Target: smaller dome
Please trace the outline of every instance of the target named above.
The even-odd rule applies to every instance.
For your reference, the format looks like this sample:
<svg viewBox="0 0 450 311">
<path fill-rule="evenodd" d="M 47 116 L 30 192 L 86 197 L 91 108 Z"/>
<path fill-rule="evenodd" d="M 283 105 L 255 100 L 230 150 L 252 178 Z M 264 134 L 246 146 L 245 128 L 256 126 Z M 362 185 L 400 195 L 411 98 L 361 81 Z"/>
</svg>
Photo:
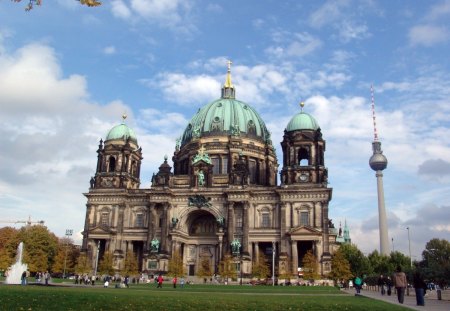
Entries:
<svg viewBox="0 0 450 311">
<path fill-rule="evenodd" d="M 299 130 L 318 130 L 320 127 L 316 120 L 309 114 L 302 111 L 293 116 L 286 128 L 288 132 Z"/>
<path fill-rule="evenodd" d="M 126 140 L 129 138 L 137 144 L 137 139 L 135 134 L 133 130 L 126 125 L 126 124 L 122 123 L 113 127 L 108 133 L 106 137 L 105 141 L 114 140 Z"/>
</svg>

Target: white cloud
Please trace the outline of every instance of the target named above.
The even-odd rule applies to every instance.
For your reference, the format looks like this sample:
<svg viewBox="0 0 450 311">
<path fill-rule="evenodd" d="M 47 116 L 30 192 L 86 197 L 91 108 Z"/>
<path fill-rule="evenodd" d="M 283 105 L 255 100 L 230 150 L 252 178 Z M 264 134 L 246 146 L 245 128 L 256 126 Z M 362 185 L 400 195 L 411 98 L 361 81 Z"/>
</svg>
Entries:
<svg viewBox="0 0 450 311">
<path fill-rule="evenodd" d="M 409 39 L 411 45 L 415 46 L 422 45 L 428 47 L 434 46 L 434 45 L 445 42 L 449 40 L 449 35 L 450 33 L 447 28 L 439 26 L 429 25 L 418 25 L 411 28 L 408 35 Z"/>
<path fill-rule="evenodd" d="M 339 0 L 337 1 L 328 1 L 318 9 L 310 14 L 309 18 L 309 22 L 312 27 L 319 28 L 330 23 L 332 23 L 338 20 L 342 17 L 342 9 L 346 7 L 350 4 L 350 1 L 344 0 Z"/>
<path fill-rule="evenodd" d="M 107 55 L 111 55 L 116 53 L 116 49 L 115 46 L 108 46 L 103 49 L 103 53 Z"/>
<path fill-rule="evenodd" d="M 276 44 L 265 49 L 266 54 L 273 56 L 277 58 L 293 58 L 302 57 L 311 54 L 317 50 L 322 46 L 321 40 L 315 37 L 310 34 L 305 32 L 301 33 L 290 33 L 282 31 L 276 31 L 272 33 L 272 39 Z"/>
<path fill-rule="evenodd" d="M 121 18 L 126 20 L 130 18 L 132 15 L 131 11 L 125 3 L 121 0 L 113 0 L 111 4 L 112 4 L 112 14 L 116 17 Z"/>
<path fill-rule="evenodd" d="M 442 18 L 445 18 L 450 15 L 450 0 L 445 0 L 431 7 L 425 18 L 428 20 L 432 21 L 436 21 Z"/>
<path fill-rule="evenodd" d="M 342 21 L 344 22 L 340 23 L 338 27 L 339 31 L 339 38 L 340 38 L 342 42 L 346 43 L 352 40 L 357 39 L 364 39 L 370 36 L 367 25 L 363 24 L 356 24 L 352 22 L 348 21 Z"/>
</svg>

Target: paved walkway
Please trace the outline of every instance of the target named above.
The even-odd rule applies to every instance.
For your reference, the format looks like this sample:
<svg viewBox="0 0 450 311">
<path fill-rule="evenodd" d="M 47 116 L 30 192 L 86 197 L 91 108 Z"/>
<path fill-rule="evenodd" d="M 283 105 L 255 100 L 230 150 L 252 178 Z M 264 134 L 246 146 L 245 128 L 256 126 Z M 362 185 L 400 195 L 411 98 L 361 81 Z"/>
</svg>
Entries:
<svg viewBox="0 0 450 311">
<path fill-rule="evenodd" d="M 407 296 L 405 293 L 405 297 L 403 306 L 414 310 L 431 311 L 450 311 L 450 300 L 437 300 L 436 291 L 428 292 L 427 290 L 428 295 L 425 298 L 425 306 L 416 306 L 416 299 L 415 295 Z M 367 297 L 383 301 L 394 304 L 400 305 L 397 299 L 397 295 L 393 293 L 391 296 L 386 295 L 382 296 L 379 292 L 375 291 L 365 290 L 361 290 L 361 295 Z M 354 289 L 343 290 L 352 295 L 356 294 Z"/>
</svg>

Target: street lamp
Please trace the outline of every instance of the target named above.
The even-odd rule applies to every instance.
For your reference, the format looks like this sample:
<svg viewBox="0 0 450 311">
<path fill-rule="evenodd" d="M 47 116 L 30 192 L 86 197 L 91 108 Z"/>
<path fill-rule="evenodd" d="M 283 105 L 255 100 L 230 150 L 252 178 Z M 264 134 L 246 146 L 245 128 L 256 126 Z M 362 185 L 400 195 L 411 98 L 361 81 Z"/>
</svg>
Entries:
<svg viewBox="0 0 450 311">
<path fill-rule="evenodd" d="M 412 261 L 411 250 L 410 235 L 410 228 L 408 227 L 406 228 L 408 232 L 408 238 L 409 248 L 410 264 L 411 268 L 413 266 Z"/>
<path fill-rule="evenodd" d="M 66 240 L 65 255 L 64 262 L 63 279 L 66 277 L 66 267 L 67 255 L 67 251 L 69 239 L 70 235 L 71 237 L 73 233 L 73 230 L 71 229 L 66 229 L 66 234 L 65 232 Z"/>
</svg>

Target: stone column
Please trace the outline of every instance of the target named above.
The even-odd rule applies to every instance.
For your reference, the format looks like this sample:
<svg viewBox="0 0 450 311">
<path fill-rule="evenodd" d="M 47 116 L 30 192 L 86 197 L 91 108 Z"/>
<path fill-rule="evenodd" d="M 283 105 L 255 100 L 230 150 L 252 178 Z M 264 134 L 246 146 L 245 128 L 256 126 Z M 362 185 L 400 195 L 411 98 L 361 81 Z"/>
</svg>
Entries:
<svg viewBox="0 0 450 311">
<path fill-rule="evenodd" d="M 323 243 L 324 243 L 323 247 L 324 255 L 328 255 L 330 254 L 329 249 L 329 237 L 328 218 L 328 203 L 326 202 L 320 202 L 322 203 L 323 219 L 323 233 L 324 231 L 323 238 Z"/>
<path fill-rule="evenodd" d="M 154 211 L 155 204 L 151 203 L 147 205 L 147 237 L 146 244 L 145 248 L 147 252 L 150 252 L 150 247 L 151 241 L 153 238 L 153 229 L 154 225 L 151 223 L 155 220 Z"/>
<path fill-rule="evenodd" d="M 231 247 L 230 243 L 233 241 L 234 235 L 234 204 L 233 202 L 229 202 L 228 205 L 228 222 L 227 220 L 228 239 L 226 247 L 226 251 L 230 251 L 231 254 Z"/>
<path fill-rule="evenodd" d="M 92 205 L 88 203 L 87 205 L 86 203 L 86 208 L 85 221 L 83 234 L 82 251 L 87 251 L 88 246 L 89 232 L 90 214 L 92 209 Z"/>
<path fill-rule="evenodd" d="M 258 263 L 259 263 L 259 242 L 255 242 L 255 260 L 256 258 L 255 262 Z"/>
<path fill-rule="evenodd" d="M 280 215 L 280 248 L 279 253 L 282 254 L 286 253 L 287 251 L 285 241 L 283 237 L 285 236 L 287 229 L 287 219 L 286 210 L 287 212 L 286 205 L 288 204 L 284 203 L 282 203 L 281 202 L 279 211 Z"/>
<path fill-rule="evenodd" d="M 248 246 L 249 226 L 249 217 L 248 215 L 249 211 L 249 207 L 250 203 L 248 202 L 246 202 L 243 206 L 243 216 L 242 214 L 243 220 L 243 230 L 242 249 L 242 254 L 248 254 Z"/>
<path fill-rule="evenodd" d="M 296 274 L 297 276 L 298 270 L 297 272 L 298 264 L 298 256 L 297 241 L 293 240 L 291 240 L 291 256 L 292 268 L 292 272 Z"/>
<path fill-rule="evenodd" d="M 161 242 L 161 251 L 163 252 L 167 252 L 167 244 L 168 224 L 168 212 L 169 204 L 165 203 L 163 207 L 163 215 L 161 233 L 162 231 Z"/>
</svg>

